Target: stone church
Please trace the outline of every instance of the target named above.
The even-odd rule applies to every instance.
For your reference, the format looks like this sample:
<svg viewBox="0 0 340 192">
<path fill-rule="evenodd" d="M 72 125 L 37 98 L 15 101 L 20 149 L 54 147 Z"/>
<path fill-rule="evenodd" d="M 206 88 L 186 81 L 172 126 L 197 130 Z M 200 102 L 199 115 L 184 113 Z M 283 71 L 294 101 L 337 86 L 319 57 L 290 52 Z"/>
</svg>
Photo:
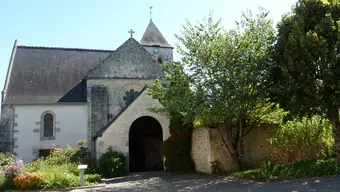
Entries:
<svg viewBox="0 0 340 192">
<path fill-rule="evenodd" d="M 163 36 L 151 19 L 142 38 L 139 43 L 133 38 L 131 29 L 131 37 L 115 50 L 103 50 L 53 47 L 37 47 L 20 45 L 15 41 L 9 63 L 5 84 L 2 93 L 2 100 L 0 134 L 0 152 L 12 152 L 27 163 L 41 156 L 46 156 L 54 145 L 63 147 L 76 145 L 77 140 L 85 140 L 88 146 L 97 157 L 111 146 L 115 150 L 123 152 L 127 156 L 129 171 L 146 171 L 163 170 L 163 161 L 162 142 L 169 137 L 169 120 L 164 116 L 150 112 L 149 108 L 161 107 L 160 103 L 147 94 L 148 87 L 156 80 L 164 76 L 164 70 L 159 63 L 173 61 L 173 48 Z"/>
</svg>

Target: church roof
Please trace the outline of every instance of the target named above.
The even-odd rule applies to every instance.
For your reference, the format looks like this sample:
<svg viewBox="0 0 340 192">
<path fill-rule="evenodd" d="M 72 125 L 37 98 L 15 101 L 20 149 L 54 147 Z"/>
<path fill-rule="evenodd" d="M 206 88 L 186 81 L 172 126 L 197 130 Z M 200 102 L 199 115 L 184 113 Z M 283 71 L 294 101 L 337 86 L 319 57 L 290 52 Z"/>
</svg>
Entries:
<svg viewBox="0 0 340 192">
<path fill-rule="evenodd" d="M 133 38 L 129 38 L 129 39 L 122 44 L 122 45 L 109 55 L 109 56 L 93 69 L 89 71 L 87 78 L 89 79 L 105 78 L 117 78 L 140 79 L 154 79 L 159 78 L 164 76 L 164 70 L 156 59 L 140 44 Z"/>
<path fill-rule="evenodd" d="M 61 100 L 66 101 L 68 100 L 66 95 L 76 94 L 80 91 L 82 95 L 85 92 L 80 90 L 84 88 L 81 82 L 88 72 L 88 70 L 93 68 L 108 56 L 113 50 L 75 49 L 71 48 L 43 47 L 24 46 L 18 45 L 16 40 L 12 53 L 5 83 L 4 90 L 3 104 L 23 104 L 46 103 L 55 103 Z M 70 92 L 74 89 L 74 93 Z"/>
<path fill-rule="evenodd" d="M 167 41 L 161 33 L 151 19 L 150 22 L 144 34 L 140 43 L 141 45 L 146 46 L 157 46 L 169 48 L 173 48 Z"/>
</svg>

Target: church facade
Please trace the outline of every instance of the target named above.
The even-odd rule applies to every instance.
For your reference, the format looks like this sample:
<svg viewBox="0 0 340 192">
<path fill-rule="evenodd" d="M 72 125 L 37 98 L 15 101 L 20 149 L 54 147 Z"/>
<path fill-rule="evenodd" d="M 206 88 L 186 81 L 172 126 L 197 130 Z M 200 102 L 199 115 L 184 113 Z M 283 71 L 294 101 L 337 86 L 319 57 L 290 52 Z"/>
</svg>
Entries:
<svg viewBox="0 0 340 192">
<path fill-rule="evenodd" d="M 160 64 L 164 62 L 172 61 L 173 55 L 173 48 L 160 32 L 151 19 L 149 24 L 140 42 L 131 37 L 115 50 L 101 50 L 22 46 L 15 42 L 9 64 L 4 88 L 2 92 L 2 100 L 0 134 L 0 152 L 12 152 L 27 163 L 39 157 L 47 155 L 49 151 L 54 145 L 63 147 L 76 145 L 77 140 L 84 140 L 95 155 L 98 156 L 110 147 L 125 154 L 127 158 L 130 171 L 150 171 L 163 169 L 163 159 L 162 144 L 169 136 L 169 120 L 164 116 L 150 112 L 150 108 L 162 107 L 160 103 L 147 94 L 148 87 L 156 80 L 164 76 L 164 71 Z"/>
</svg>

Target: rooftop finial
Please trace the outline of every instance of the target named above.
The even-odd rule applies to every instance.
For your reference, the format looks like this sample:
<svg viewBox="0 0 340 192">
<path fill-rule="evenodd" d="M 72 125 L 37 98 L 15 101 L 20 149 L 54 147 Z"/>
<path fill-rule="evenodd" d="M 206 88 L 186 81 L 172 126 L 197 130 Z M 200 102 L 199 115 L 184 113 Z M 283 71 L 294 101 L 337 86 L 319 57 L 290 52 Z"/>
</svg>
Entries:
<svg viewBox="0 0 340 192">
<path fill-rule="evenodd" d="M 130 33 L 131 37 L 132 39 L 133 37 L 133 33 L 135 33 L 135 30 L 134 32 L 131 28 L 130 31 L 127 32 Z"/>
<path fill-rule="evenodd" d="M 152 21 L 152 14 L 153 14 L 152 10 L 153 6 L 151 6 L 149 7 L 150 11 L 149 10 L 150 17 L 150 21 Z"/>
</svg>

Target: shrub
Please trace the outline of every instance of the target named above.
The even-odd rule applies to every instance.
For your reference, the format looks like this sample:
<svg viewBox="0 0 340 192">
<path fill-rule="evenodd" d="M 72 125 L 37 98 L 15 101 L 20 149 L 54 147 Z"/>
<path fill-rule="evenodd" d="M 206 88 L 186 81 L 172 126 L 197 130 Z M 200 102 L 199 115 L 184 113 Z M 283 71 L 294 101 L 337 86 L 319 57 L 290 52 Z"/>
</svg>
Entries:
<svg viewBox="0 0 340 192">
<path fill-rule="evenodd" d="M 44 172 L 40 174 L 42 174 L 44 178 L 43 187 L 43 189 L 68 189 L 70 188 L 79 186 L 80 180 L 79 176 L 76 176 L 70 173 L 64 173 L 48 172 Z"/>
<path fill-rule="evenodd" d="M 311 177 L 331 176 L 340 174 L 340 164 L 334 159 L 329 159 L 325 160 L 304 160 L 298 161 L 292 164 L 275 164 L 270 161 L 265 161 L 261 163 L 259 167 L 253 170 L 249 170 L 244 172 L 233 173 L 233 176 L 240 178 L 246 179 L 250 179 L 260 181 L 283 180 Z"/>
<path fill-rule="evenodd" d="M 71 156 L 69 152 L 71 150 L 69 146 L 68 145 L 65 151 L 59 146 L 54 146 L 49 156 L 45 158 L 41 158 L 45 160 L 43 162 L 50 165 L 61 165 L 66 163 L 70 163 L 71 161 Z M 64 151 L 68 152 L 69 153 L 64 153 L 66 152 Z"/>
<path fill-rule="evenodd" d="M 165 162 L 166 171 L 175 172 L 186 172 L 190 171 L 194 169 L 194 163 L 191 158 L 190 152 L 191 148 L 191 137 L 193 126 L 190 124 L 183 125 L 180 117 L 176 117 L 172 116 L 170 120 L 170 125 L 169 127 L 171 136 L 164 142 L 163 146 L 164 150 Z"/>
<path fill-rule="evenodd" d="M 25 173 L 23 174 L 22 174 L 13 179 L 14 183 L 17 188 L 18 189 L 23 190 L 34 189 L 41 189 L 43 186 L 43 179 L 42 175 L 35 173 Z"/>
<path fill-rule="evenodd" d="M 88 149 L 84 147 L 85 142 L 81 140 L 80 139 L 77 143 L 77 147 L 76 148 L 72 148 L 68 145 L 64 150 L 60 147 L 54 147 L 51 152 L 51 153 L 48 157 L 40 159 L 38 159 L 46 164 L 53 165 L 61 165 L 67 163 L 83 164 L 87 164 L 88 166 L 85 173 L 96 173 L 97 171 L 97 161 L 95 157 L 91 155 L 91 153 Z"/>
<path fill-rule="evenodd" d="M 22 173 L 23 170 L 25 166 L 22 160 L 16 159 L 18 160 L 16 160 L 9 165 L 7 167 L 5 173 L 6 177 L 10 178 L 11 179 L 17 176 L 21 173 Z"/>
<path fill-rule="evenodd" d="M 84 176 L 85 180 L 86 181 L 90 183 L 99 183 L 101 182 L 101 178 L 99 174 L 87 174 Z"/>
<path fill-rule="evenodd" d="M 80 170 L 79 170 L 77 165 L 72 163 L 68 163 L 70 164 L 66 164 L 62 166 L 61 165 L 62 169 L 66 170 L 63 172 L 67 173 L 68 172 L 76 176 L 79 176 L 80 174 Z"/>
<path fill-rule="evenodd" d="M 33 172 L 38 171 L 41 167 L 42 159 L 38 159 L 29 163 L 25 164 L 25 169 L 24 167 L 25 172 Z"/>
<path fill-rule="evenodd" d="M 0 168 L 1 166 L 0 170 L 4 170 L 5 168 L 6 167 L 11 164 L 11 163 L 15 161 L 15 159 L 13 155 L 8 153 L 0 153 Z"/>
<path fill-rule="evenodd" d="M 79 171 L 76 164 L 72 163 L 66 163 L 62 165 L 53 166 L 48 164 L 43 163 L 43 161 L 39 161 L 39 169 L 35 170 L 34 168 L 34 173 L 37 173 L 42 175 L 44 179 L 43 181 L 42 188 L 45 189 L 70 189 L 68 188 L 79 186 L 80 181 L 79 176 Z M 101 181 L 100 175 L 96 174 L 98 175 L 85 175 L 85 185 L 92 185 Z M 32 170 L 31 167 L 25 167 L 25 172 L 27 173 Z"/>
<path fill-rule="evenodd" d="M 15 189 L 15 187 L 13 183 L 13 180 L 9 178 L 8 178 L 4 175 L 6 174 L 0 173 L 0 191 L 5 191 L 11 189 Z"/>
<path fill-rule="evenodd" d="M 109 147 L 107 151 L 101 155 L 98 161 L 98 169 L 100 174 L 104 177 L 109 178 L 121 176 L 125 175 L 127 172 L 125 168 L 126 166 L 126 160 L 125 156 L 121 152 L 113 151 L 112 147 Z"/>
<path fill-rule="evenodd" d="M 91 153 L 88 149 L 84 147 L 84 141 L 80 140 L 77 143 L 77 148 L 74 152 L 71 158 L 71 162 L 78 164 L 84 164 L 88 165 L 88 167 L 85 172 L 87 174 L 96 173 L 97 171 L 98 166 L 97 165 L 97 161 L 95 157 L 91 155 Z"/>
<path fill-rule="evenodd" d="M 292 163 L 299 160 L 309 159 L 324 158 L 331 156 L 334 144 L 334 140 L 332 134 L 332 127 L 329 121 L 318 116 L 314 116 L 311 118 L 295 119 L 286 123 L 280 125 L 279 129 L 273 137 L 269 141 L 272 146 L 274 150 L 271 157 L 275 162 L 282 163 Z"/>
<path fill-rule="evenodd" d="M 79 171 L 76 163 L 86 163 L 87 160 L 93 158 L 86 148 L 83 147 L 83 142 L 79 142 L 79 145 L 74 149 L 68 146 L 64 149 L 55 146 L 51 153 L 48 157 L 36 159 L 36 160 L 25 165 L 21 160 L 16 160 L 7 166 L 6 172 L 6 178 L 4 172 L 0 172 L 0 191 L 3 191 L 17 188 L 21 190 L 32 189 L 32 190 L 45 189 L 67 189 L 78 186 L 80 185 Z M 89 175 L 85 174 L 85 185 L 92 185 L 101 182 L 101 177 L 97 174 Z M 93 163 L 96 167 L 96 161 L 94 158 Z M 118 171 L 119 175 L 122 171 Z"/>
</svg>

